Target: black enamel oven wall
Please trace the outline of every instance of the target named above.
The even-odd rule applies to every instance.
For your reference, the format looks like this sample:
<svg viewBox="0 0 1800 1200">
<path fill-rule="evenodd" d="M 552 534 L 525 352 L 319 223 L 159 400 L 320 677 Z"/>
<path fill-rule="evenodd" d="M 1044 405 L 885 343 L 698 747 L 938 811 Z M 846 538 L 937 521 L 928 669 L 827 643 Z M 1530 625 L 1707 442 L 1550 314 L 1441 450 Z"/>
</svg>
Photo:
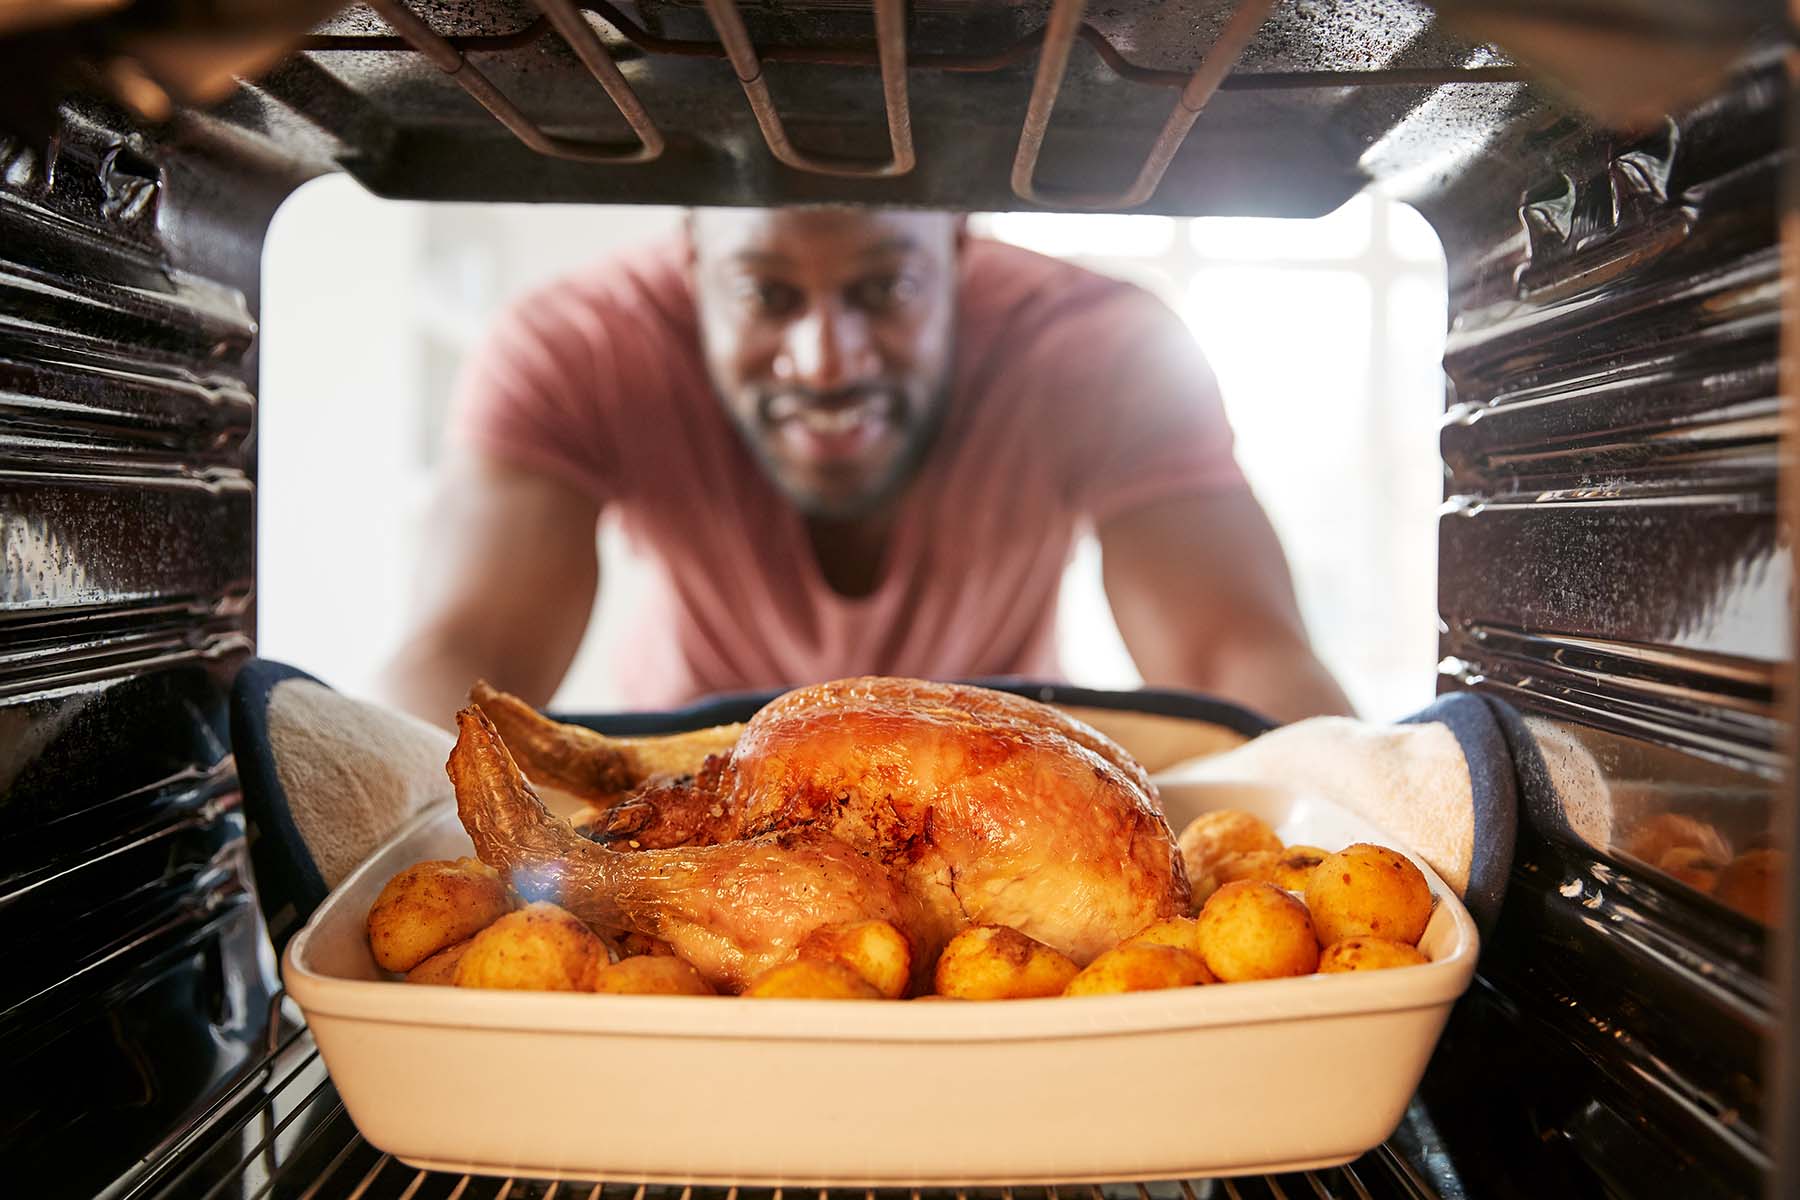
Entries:
<svg viewBox="0 0 1800 1200">
<path fill-rule="evenodd" d="M 8 1185 L 54 1178 L 56 1194 L 90 1194 L 121 1175 L 208 1103 L 226 1080 L 260 1057 L 274 983 L 273 962 L 251 884 L 221 701 L 235 667 L 251 650 L 254 549 L 252 454 L 256 274 L 267 189 L 242 163 L 223 176 L 199 146 L 184 152 L 115 133 L 101 115 L 71 109 L 50 138 L 0 137 L 0 738 L 0 1062 L 0 1159 Z"/>
</svg>

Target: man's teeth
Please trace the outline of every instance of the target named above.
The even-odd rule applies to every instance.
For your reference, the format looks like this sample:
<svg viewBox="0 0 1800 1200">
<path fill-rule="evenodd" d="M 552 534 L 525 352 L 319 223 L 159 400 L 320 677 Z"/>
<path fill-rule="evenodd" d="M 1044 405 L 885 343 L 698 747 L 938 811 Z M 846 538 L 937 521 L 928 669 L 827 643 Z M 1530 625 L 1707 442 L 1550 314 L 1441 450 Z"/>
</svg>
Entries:
<svg viewBox="0 0 1800 1200">
<path fill-rule="evenodd" d="M 809 430 L 822 434 L 841 434 L 849 432 L 858 426 L 870 415 L 867 406 L 858 406 L 831 410 L 817 409 L 806 409 L 798 417 Z"/>
</svg>

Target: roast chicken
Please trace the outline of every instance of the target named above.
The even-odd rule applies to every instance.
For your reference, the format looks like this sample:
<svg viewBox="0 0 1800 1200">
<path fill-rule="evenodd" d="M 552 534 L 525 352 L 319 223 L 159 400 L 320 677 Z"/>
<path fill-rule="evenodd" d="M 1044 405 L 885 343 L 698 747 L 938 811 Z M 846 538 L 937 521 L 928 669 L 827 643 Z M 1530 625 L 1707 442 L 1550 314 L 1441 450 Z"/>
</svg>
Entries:
<svg viewBox="0 0 1800 1200">
<path fill-rule="evenodd" d="M 868 919 L 890 920 L 912 940 L 916 961 L 928 968 L 947 939 L 969 924 L 1009 925 L 1083 963 L 1154 920 L 1186 911 L 1190 890 L 1176 844 L 1146 773 L 1115 742 L 1047 705 L 975 687 L 871 676 L 800 688 L 765 705 L 741 730 L 621 743 L 550 722 L 511 698 L 482 687 L 458 717 L 459 736 L 448 764 L 462 820 L 482 861 L 508 874 L 522 895 L 558 903 L 603 932 L 648 934 L 668 943 L 717 987 L 732 991 L 791 955 L 800 940 L 821 925 Z M 548 814 L 526 774 L 544 784 L 579 786 L 606 805 L 595 841 Z"/>
</svg>

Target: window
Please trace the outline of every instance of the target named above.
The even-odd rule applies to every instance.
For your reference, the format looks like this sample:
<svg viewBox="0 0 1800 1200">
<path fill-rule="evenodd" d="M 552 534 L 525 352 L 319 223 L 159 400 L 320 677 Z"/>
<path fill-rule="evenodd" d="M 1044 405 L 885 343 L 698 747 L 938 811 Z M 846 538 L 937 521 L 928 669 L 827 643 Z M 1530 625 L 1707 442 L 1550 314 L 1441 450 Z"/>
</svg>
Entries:
<svg viewBox="0 0 1800 1200">
<path fill-rule="evenodd" d="M 1365 717 L 1393 718 L 1428 704 L 1435 688 L 1436 632 L 1435 580 L 1436 520 L 1442 485 L 1436 441 L 1443 402 L 1441 359 L 1446 318 L 1445 265 L 1436 235 L 1414 209 L 1365 193 L 1316 220 L 1005 214 L 980 219 L 989 235 L 1138 282 L 1157 292 L 1184 317 L 1217 373 L 1236 437 L 1239 460 L 1282 539 L 1313 644 Z M 1090 540 L 1078 549 L 1065 582 L 1059 640 L 1066 668 L 1079 682 L 1122 687 L 1141 682 L 1103 601 L 1098 547 Z"/>
</svg>

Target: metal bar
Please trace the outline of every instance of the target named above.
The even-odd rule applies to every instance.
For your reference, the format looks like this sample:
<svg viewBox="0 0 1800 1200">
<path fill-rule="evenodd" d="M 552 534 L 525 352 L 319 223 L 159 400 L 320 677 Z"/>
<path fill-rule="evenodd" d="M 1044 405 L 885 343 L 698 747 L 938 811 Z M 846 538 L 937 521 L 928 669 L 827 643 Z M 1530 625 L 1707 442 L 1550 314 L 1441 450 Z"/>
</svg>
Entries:
<svg viewBox="0 0 1800 1200">
<path fill-rule="evenodd" d="M 528 148 L 550 157 L 597 164 L 645 163 L 661 156 L 664 138 L 597 37 L 569 0 L 535 0 L 604 90 L 639 140 L 637 147 L 622 147 L 550 135 L 530 119 L 454 46 L 413 13 L 402 0 L 369 0 L 369 4 L 400 36 L 447 74 Z"/>
<path fill-rule="evenodd" d="M 785 165 L 813 173 L 844 178 L 887 178 L 908 174 L 915 165 L 906 74 L 905 0 L 875 0 L 875 20 L 884 104 L 891 149 L 890 160 L 880 163 L 862 163 L 826 158 L 801 151 L 792 144 L 768 90 L 761 63 L 733 0 L 705 0 L 705 6 L 730 60 L 771 154 Z"/>
<path fill-rule="evenodd" d="M 293 1148 L 288 1162 L 299 1160 L 311 1145 L 336 1119 L 344 1110 L 341 1100 L 335 1102 L 331 1110 Z M 280 1178 L 277 1174 L 266 1179 L 249 1200 L 261 1200 L 273 1190 Z M 322 1176 L 309 1187 L 302 1200 L 307 1200 L 315 1194 L 326 1176 Z M 345 1156 L 341 1153 L 326 1170 L 333 1173 Z M 359 1136 L 354 1135 L 346 1145 L 346 1149 L 362 1144 Z"/>
<path fill-rule="evenodd" d="M 1221 91 L 1295 90 L 1350 87 L 1405 87 L 1526 83 L 1533 77 L 1525 69 L 1511 64 L 1469 67 L 1409 67 L 1350 70 L 1280 71 L 1230 74 L 1218 85 Z M 578 0 L 576 7 L 600 16 L 629 44 L 646 54 L 728 60 L 726 48 L 719 42 L 666 38 L 644 29 L 606 0 Z M 957 73 L 985 73 L 1003 70 L 1028 58 L 1043 42 L 1045 30 L 1040 28 L 998 51 L 985 54 L 908 55 L 911 69 Z M 1076 33 L 1123 80 L 1159 87 L 1183 89 L 1192 76 L 1187 72 L 1143 67 L 1128 60 L 1095 26 L 1083 23 Z M 854 45 L 773 46 L 758 52 L 762 61 L 862 67 L 879 66 L 879 53 Z M 445 36 L 444 41 L 463 53 L 514 50 L 531 45 L 551 31 L 550 23 L 541 16 L 516 31 L 502 34 Z M 396 36 L 327 34 L 302 37 L 298 48 L 304 52 L 400 51 L 417 49 Z"/>
<path fill-rule="evenodd" d="M 387 1164 L 393 1161 L 392 1156 L 384 1152 L 377 1161 L 368 1171 L 349 1196 L 347 1200 L 359 1200 L 367 1191 L 369 1187 Z"/>
<path fill-rule="evenodd" d="M 1271 10 L 1275 0 L 1243 0 L 1188 81 L 1131 186 L 1118 194 L 1038 188 L 1035 179 L 1038 160 L 1085 7 L 1085 0 L 1054 0 L 1012 173 L 1012 189 L 1021 199 L 1051 207 L 1106 210 L 1134 208 L 1150 198 L 1201 111 L 1230 71 Z"/>
<path fill-rule="evenodd" d="M 299 1200 L 312 1200 L 354 1151 L 361 1141 L 360 1136 L 353 1136 L 312 1180 L 301 1196 Z M 309 1133 L 308 1142 L 324 1127 L 324 1122 Z M 299 1157 L 297 1152 L 293 1157 Z"/>
</svg>

